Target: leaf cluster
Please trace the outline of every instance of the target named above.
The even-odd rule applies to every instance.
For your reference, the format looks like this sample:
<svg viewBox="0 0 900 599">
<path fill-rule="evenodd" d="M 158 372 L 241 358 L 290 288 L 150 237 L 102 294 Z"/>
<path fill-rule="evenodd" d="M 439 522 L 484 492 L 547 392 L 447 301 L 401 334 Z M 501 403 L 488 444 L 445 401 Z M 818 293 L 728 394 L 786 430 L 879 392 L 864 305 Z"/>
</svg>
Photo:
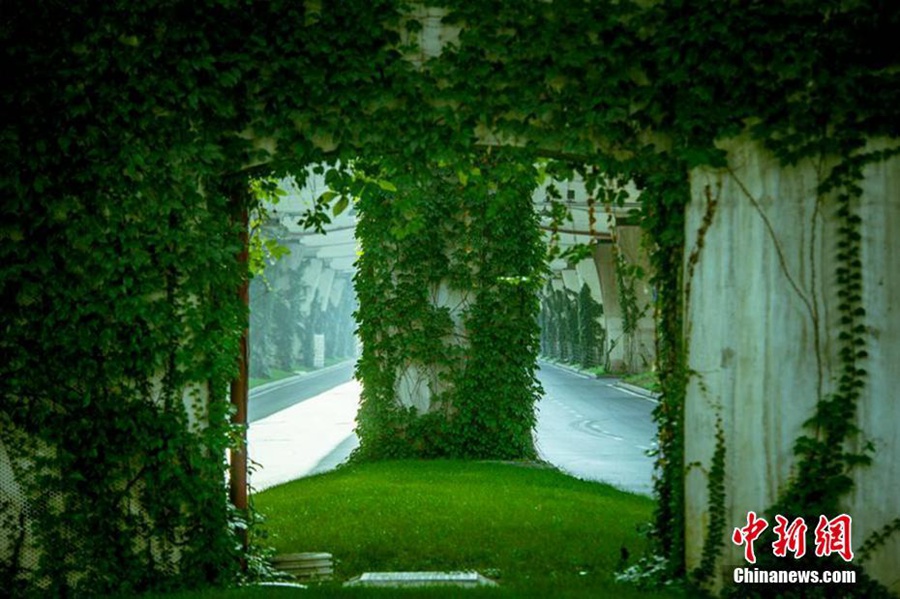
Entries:
<svg viewBox="0 0 900 599">
<path fill-rule="evenodd" d="M 535 423 L 533 405 L 540 391 L 534 375 L 538 344 L 536 292 L 543 277 L 544 253 L 538 219 L 530 203 L 536 179 L 531 161 L 496 152 L 465 157 L 453 164 L 398 165 L 386 159 L 379 161 L 377 179 L 368 171 L 361 175 L 363 181 L 383 181 L 364 188 L 356 204 L 359 217 L 357 234 L 362 250 L 355 282 L 360 307 L 356 315 L 364 351 L 356 371 L 364 387 L 357 431 L 362 442 L 356 456 L 367 459 L 393 457 L 448 457 L 514 459 L 535 457 L 531 431 Z M 428 398 L 425 409 L 412 407 L 400 381 L 411 372 L 418 376 L 419 392 Z"/>
<path fill-rule="evenodd" d="M 413 362 L 447 365 L 434 372 L 446 411 L 415 422 L 437 422 L 430 434 L 444 453 L 529 454 L 537 307 L 542 255 L 529 203 L 537 155 L 590 166 L 595 171 L 635 182 L 642 191 L 641 223 L 653 241 L 653 284 L 659 292 L 658 358 L 664 394 L 656 413 L 660 434 L 657 526 L 661 548 L 676 573 L 683 563 L 683 409 L 686 374 L 681 322 L 684 219 L 689 168 L 723 161 L 715 140 L 747 130 L 789 163 L 825 154 L 850 161 L 868 138 L 899 135 L 900 59 L 894 40 L 900 9 L 888 0 L 795 0 L 779 3 L 706 0 L 688 2 L 444 0 L 445 23 L 460 29 L 439 57 L 410 62 L 400 31 L 426 34 L 404 2 L 253 2 L 245 0 L 66 2 L 5 2 L 0 35 L 5 68 L 0 100 L 0 380 L 4 381 L 0 414 L 5 447 L 23 448 L 14 458 L 39 515 L 33 540 L 48 556 L 28 575 L 60 593 L 87 570 L 97 592 L 226 579 L 235 562 L 222 489 L 222 455 L 229 441 L 224 388 L 234 371 L 238 335 L 247 316 L 233 295 L 242 275 L 234 261 L 240 246 L 235 216 L 253 204 L 225 180 L 257 168 L 278 177 L 323 160 L 348 164 L 362 155 L 377 162 L 369 181 L 355 177 L 366 252 L 360 260 L 360 321 L 367 352 L 360 367 L 368 386 L 361 436 L 389 442 L 410 430 L 410 416 L 391 403 L 398 370 Z M 835 187 L 848 197 L 840 243 L 842 377 L 837 395 L 821 404 L 814 422 L 832 443 L 843 442 L 865 377 L 855 177 Z M 471 294 L 461 320 L 429 299 L 428 290 L 442 283 Z M 825 480 L 836 481 L 857 457 L 800 443 L 802 456 L 824 456 Z M 77 564 L 59 551 L 76 534 L 87 541 Z M 202 396 L 203 414 L 185 410 L 185 389 Z M 483 149 L 495 145 L 517 146 L 516 160 Z M 42 458 L 31 467 L 19 461 L 29 455 Z"/>
</svg>

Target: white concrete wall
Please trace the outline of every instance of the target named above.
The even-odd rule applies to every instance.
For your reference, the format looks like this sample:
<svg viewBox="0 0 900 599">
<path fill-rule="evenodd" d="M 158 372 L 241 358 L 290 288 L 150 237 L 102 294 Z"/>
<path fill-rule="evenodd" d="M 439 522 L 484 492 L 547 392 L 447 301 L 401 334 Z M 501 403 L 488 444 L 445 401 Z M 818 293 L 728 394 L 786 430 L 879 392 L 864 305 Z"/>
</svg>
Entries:
<svg viewBox="0 0 900 599">
<path fill-rule="evenodd" d="M 580 282 L 588 285 L 591 292 L 591 297 L 597 302 L 603 304 L 603 298 L 601 290 L 601 286 L 598 274 L 597 269 L 592 259 L 586 259 L 579 262 L 576 266 L 576 270 L 580 278 Z"/>
<path fill-rule="evenodd" d="M 697 373 L 690 380 L 686 398 L 685 464 L 701 463 L 688 469 L 686 484 L 686 552 L 689 570 L 699 565 L 708 523 L 707 473 L 715 447 L 716 421 L 720 416 L 726 440 L 726 524 L 720 565 L 743 565 L 742 550 L 729 541 L 732 528 L 746 524 L 747 511 L 763 511 L 774 503 L 796 464 L 792 447 L 821 395 L 833 390 L 837 371 L 837 298 L 834 283 L 836 232 L 834 201 L 826 198 L 818 205 L 816 190 L 823 174 L 819 161 L 783 169 L 770 154 L 752 143 L 740 140 L 723 144 L 729 153 L 729 169 L 698 169 L 691 173 L 691 202 L 687 210 L 685 266 L 686 296 L 685 332 L 689 348 L 688 367 Z M 859 406 L 857 423 L 875 446 L 874 463 L 855 472 L 856 490 L 846 501 L 846 510 L 853 518 L 853 547 L 857 549 L 869 534 L 900 515 L 897 491 L 900 487 L 900 402 L 896 401 L 900 352 L 900 159 L 866 169 L 861 206 L 864 274 L 863 291 L 868 337 L 867 385 Z M 897 561 L 900 551 L 900 535 L 895 535 L 866 566 L 876 578 L 898 590 Z M 697 238 L 712 200 L 715 209 L 701 245 Z"/>
<path fill-rule="evenodd" d="M 628 369 L 625 362 L 623 322 L 616 271 L 616 265 L 612 242 L 595 244 L 592 253 L 593 263 L 596 269 L 601 288 L 603 310 L 604 326 L 606 333 L 606 352 L 610 370 L 614 372 L 626 371 Z"/>
<path fill-rule="evenodd" d="M 434 364 L 423 364 L 419 362 L 408 361 L 396 371 L 395 396 L 400 405 L 415 408 L 418 414 L 423 414 L 443 408 L 441 401 L 432 399 L 448 390 L 448 383 L 441 378 L 442 368 Z M 448 345 L 459 346 L 468 344 L 464 321 L 465 312 L 470 306 L 472 299 L 469 292 L 461 291 L 452 287 L 445 280 L 432 287 L 430 294 L 432 303 L 437 307 L 447 309 L 454 324 L 454 332 L 443 341 Z"/>
<path fill-rule="evenodd" d="M 619 225 L 615 227 L 615 239 L 618 250 L 624 259 L 626 264 L 640 267 L 643 271 L 643 276 L 636 276 L 625 278 L 626 284 L 631 287 L 639 313 L 635 331 L 629 336 L 622 339 L 622 353 L 626 369 L 631 372 L 641 372 L 654 369 L 656 352 L 655 339 L 656 329 L 652 290 L 649 282 L 652 276 L 649 254 L 644 245 L 645 237 L 641 228 L 636 225 Z M 620 314 L 624 307 L 619 305 Z"/>
</svg>

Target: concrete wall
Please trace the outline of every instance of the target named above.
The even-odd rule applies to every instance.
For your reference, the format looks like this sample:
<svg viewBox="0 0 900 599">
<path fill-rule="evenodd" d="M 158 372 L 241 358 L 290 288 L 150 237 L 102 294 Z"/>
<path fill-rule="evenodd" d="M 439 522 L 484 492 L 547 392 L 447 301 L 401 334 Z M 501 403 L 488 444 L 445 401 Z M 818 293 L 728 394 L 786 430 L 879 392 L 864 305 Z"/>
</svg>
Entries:
<svg viewBox="0 0 900 599">
<path fill-rule="evenodd" d="M 623 320 L 619 297 L 618 283 L 616 275 L 616 267 L 615 254 L 612 240 L 600 242 L 594 245 L 592 254 L 593 262 L 597 272 L 601 288 L 604 322 L 608 346 L 606 350 L 609 356 L 610 370 L 614 372 L 627 370 L 625 363 Z"/>
<path fill-rule="evenodd" d="M 686 398 L 685 464 L 700 463 L 688 469 L 686 484 L 686 552 L 689 570 L 699 565 L 708 523 L 707 472 L 714 452 L 717 419 L 721 419 L 726 442 L 726 526 L 720 567 L 744 564 L 742 550 L 729 540 L 733 528 L 745 525 L 748 510 L 760 512 L 774 503 L 796 466 L 792 446 L 815 407 L 817 398 L 833 390 L 837 372 L 837 298 L 834 278 L 837 228 L 833 198 L 818 199 L 816 191 L 823 174 L 820 161 L 783 169 L 772 156 L 751 142 L 728 141 L 729 169 L 698 169 L 691 173 L 691 202 L 687 210 L 685 266 L 685 331 L 689 348 L 688 366 L 693 372 Z M 868 336 L 867 384 L 857 412 L 857 424 L 876 448 L 873 465 L 856 470 L 856 489 L 846 500 L 845 511 L 853 517 L 852 544 L 856 550 L 869 534 L 900 515 L 897 491 L 900 486 L 900 402 L 895 401 L 900 361 L 900 159 L 866 168 L 861 205 L 864 274 L 863 291 Z M 900 535 L 894 535 L 865 566 L 875 577 L 896 590 L 900 589 L 896 566 L 900 550 Z M 704 218 L 709 225 L 701 241 Z"/>
<path fill-rule="evenodd" d="M 600 282 L 604 315 L 604 326 L 607 332 L 610 369 L 614 372 L 640 372 L 651 370 L 655 362 L 655 323 L 652 302 L 652 294 L 648 281 L 650 277 L 649 258 L 641 245 L 642 233 L 638 226 L 618 226 L 614 240 L 594 244 L 592 258 Z M 629 335 L 625 335 L 623 308 L 621 304 L 616 262 L 616 252 L 621 254 L 627 263 L 641 266 L 645 272 L 643 279 L 634 278 L 627 280 L 634 290 L 634 297 L 641 314 L 637 321 L 636 329 Z"/>
<path fill-rule="evenodd" d="M 640 226 L 618 223 L 615 228 L 615 238 L 618 249 L 627 264 L 640 267 L 643 271 L 643 276 L 626 277 L 626 282 L 631 286 L 639 313 L 634 332 L 622 341 L 622 350 L 626 370 L 632 372 L 650 371 L 655 364 L 655 322 L 652 290 L 649 281 L 651 277 L 651 269 L 649 255 L 643 244 L 645 237 Z"/>
<path fill-rule="evenodd" d="M 424 364 L 409 360 L 396 371 L 395 395 L 397 402 L 404 407 L 414 407 L 419 415 L 444 408 L 439 401 L 433 399 L 449 389 L 449 385 L 441 376 L 441 368 L 433 364 Z M 438 308 L 447 308 L 454 325 L 453 333 L 442 341 L 448 346 L 459 346 L 467 344 L 467 334 L 464 321 L 465 313 L 474 299 L 474 294 L 451 287 L 448 281 L 444 280 L 432 287 L 429 294 L 431 303 Z"/>
</svg>

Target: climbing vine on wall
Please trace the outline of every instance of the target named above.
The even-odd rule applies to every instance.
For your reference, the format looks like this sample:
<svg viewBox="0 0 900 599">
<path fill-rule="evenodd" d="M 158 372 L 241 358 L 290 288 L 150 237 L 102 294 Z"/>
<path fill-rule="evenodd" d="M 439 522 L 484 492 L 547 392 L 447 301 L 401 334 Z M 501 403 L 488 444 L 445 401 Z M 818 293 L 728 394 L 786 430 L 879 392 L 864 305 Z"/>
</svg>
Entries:
<svg viewBox="0 0 900 599">
<path fill-rule="evenodd" d="M 863 439 L 860 452 L 852 449 L 858 433 L 852 423 L 865 380 L 865 329 L 863 318 L 859 246 L 861 221 L 853 211 L 860 192 L 861 166 L 885 159 L 886 154 L 860 152 L 867 139 L 898 136 L 898 119 L 862 93 L 870 93 L 884 100 L 897 94 L 897 79 L 883 68 L 899 61 L 896 50 L 888 48 L 888 30 L 898 25 L 898 11 L 872 3 L 803 3 L 757 5 L 737 12 L 728 3 L 694 3 L 689 7 L 676 3 L 661 3 L 654 12 L 660 19 L 654 32 L 674 36 L 658 47 L 679 49 L 659 56 L 659 66 L 669 71 L 649 76 L 671 92 L 671 103 L 658 114 L 670 115 L 673 135 L 670 155 L 684 161 L 669 173 L 701 164 L 724 165 L 714 141 L 746 131 L 779 156 L 785 166 L 805 159 L 837 161 L 838 166 L 821 191 L 837 191 L 839 222 L 836 280 L 841 326 L 839 335 L 842 370 L 835 394 L 819 398 L 814 417 L 808 423 L 811 434 L 801 436 L 797 444 L 797 474 L 774 509 L 800 514 L 835 508 L 851 487 L 850 471 L 870 459 Z M 669 529 L 672 514 L 682 513 L 683 499 L 679 497 L 682 475 L 672 469 L 670 458 L 681 459 L 684 388 L 689 374 L 683 366 L 687 348 L 679 348 L 668 361 L 662 349 L 664 398 L 657 410 L 662 450 L 659 465 L 670 483 L 656 487 L 660 501 L 656 520 L 658 538 L 677 573 L 680 549 L 669 543 L 679 543 L 683 533 Z M 661 314 L 659 342 L 677 348 L 682 308 L 674 291 L 689 285 L 677 280 L 678 265 L 665 265 L 666 254 L 655 253 L 656 277 L 670 277 L 661 287 Z M 674 227 L 656 228 L 658 217 L 673 196 L 645 192 L 644 211 L 660 249 L 679 235 Z M 711 495 L 710 516 L 714 523 L 723 509 L 721 497 Z M 703 550 L 707 566 L 717 541 L 713 537 Z M 639 176 L 638 180 L 653 176 L 653 158 Z M 740 63 L 755 65 L 752 76 L 741 69 Z M 779 56 L 759 56 L 775 47 Z M 678 214 L 666 214 L 677 224 Z M 679 90 L 679 81 L 691 83 Z"/>
<path fill-rule="evenodd" d="M 662 393 L 653 415 L 658 427 L 658 447 L 654 493 L 657 501 L 653 524 L 653 537 L 660 555 L 665 556 L 668 577 L 684 576 L 684 473 L 684 406 L 688 375 L 682 316 L 684 307 L 682 280 L 684 249 L 684 202 L 689 193 L 686 179 L 680 174 L 685 166 L 676 159 L 661 156 L 650 159 L 638 178 L 643 191 L 642 227 L 654 241 L 656 246 L 650 257 L 652 269 L 651 283 L 658 289 L 656 349 L 658 372 Z"/>
<path fill-rule="evenodd" d="M 38 580 L 43 593 L 139 591 L 178 577 L 182 581 L 222 580 L 236 556 L 234 543 L 225 535 L 232 517 L 221 496 L 222 460 L 228 441 L 228 402 L 224 392 L 232 371 L 242 308 L 236 301 L 238 235 L 229 198 L 211 187 L 202 213 L 195 208 L 196 192 L 173 186 L 169 195 L 147 202 L 140 187 L 116 199 L 117 211 L 111 211 L 103 194 L 90 204 L 61 190 L 54 197 L 46 192 L 25 212 L 4 221 L 23 232 L 22 242 L 3 245 L 5 265 L 30 264 L 15 279 L 6 278 L 2 370 L 4 382 L 0 438 L 11 455 L 19 491 L 5 505 L 14 517 L 27 511 L 26 535 L 15 553 L 2 557 L 11 580 Z M 48 255 L 43 244 L 23 242 L 40 234 L 53 249 Z M 57 212 L 68 205 L 64 220 L 39 216 Z M 210 243 L 210 230 L 216 231 L 219 244 Z M 8 326 L 12 322 L 28 322 L 29 326 Z"/>
<path fill-rule="evenodd" d="M 863 152 L 865 139 L 900 135 L 896 4 L 887 1 L 681 2 L 447 0 L 441 3 L 460 34 L 435 58 L 414 43 L 426 31 L 404 2 L 157 2 L 8 2 L 0 28 L 7 84 L 0 93 L 0 198 L 0 377 L 4 382 L 0 420 L 4 446 L 23 449 L 12 458 L 26 497 L 0 496 L 0 525 L 16 539 L 23 502 L 40 508 L 26 529 L 39 563 L 25 566 L 18 543 L 2 549 L 0 567 L 24 587 L 66 592 L 87 572 L 100 593 L 229 579 L 236 563 L 223 492 L 221 457 L 229 439 L 223 388 L 235 371 L 236 333 L 246 315 L 235 302 L 236 204 L 216 189 L 223 177 L 258 167 L 279 176 L 325 159 L 347 163 L 363 154 L 381 166 L 387 184 L 359 204 L 372 218 L 359 288 L 361 321 L 371 349 L 359 365 L 370 385 L 360 430 L 383 455 L 400 451 L 380 430 L 404 431 L 415 447 L 452 454 L 464 440 L 471 454 L 529 455 L 529 413 L 536 389 L 531 369 L 540 251 L 533 250 L 529 196 L 537 153 L 633 181 L 642 192 L 641 224 L 653 239 L 660 382 L 656 539 L 675 576 L 684 572 L 683 422 L 686 372 L 683 342 L 684 207 L 689 200 L 687 174 L 693 166 L 725 164 L 715 141 L 746 131 L 788 163 L 829 156 L 841 164 L 826 187 L 839 198 L 839 263 L 841 374 L 835 394 L 822 398 L 797 452 L 801 464 L 817 459 L 816 495 L 796 481 L 785 499 L 809 508 L 835 501 L 849 490 L 848 469 L 863 464 L 871 452 L 846 450 L 856 432 L 848 425 L 865 383 L 865 314 L 860 312 L 858 182 L 862 166 L 888 156 Z M 431 371 L 432 409 L 416 431 L 406 411 L 387 398 L 411 361 L 446 365 Z M 411 325 L 404 334 L 377 326 L 364 298 Z M 478 398 L 497 377 L 512 377 L 485 414 Z M 436 299 L 449 289 L 473 289 L 457 313 Z M 180 400 L 186 388 L 203 395 L 204 414 L 187 414 Z M 59 539 L 85 538 L 83 555 L 61 555 Z M 502 144 L 527 147 L 520 160 L 483 150 Z M 514 360 L 494 349 L 514 342 L 525 348 Z M 380 255 L 400 270 L 365 262 Z M 416 293 L 406 273 L 429 283 Z M 125 540 L 149 538 L 147 552 Z M 504 442 L 484 445 L 495 431 Z"/>
<path fill-rule="evenodd" d="M 874 447 L 855 423 L 858 405 L 865 387 L 868 331 L 865 322 L 866 312 L 863 306 L 862 220 L 858 214 L 858 206 L 862 193 L 861 183 L 865 166 L 880 162 L 900 153 L 898 148 L 865 152 L 848 151 L 819 186 L 819 201 L 835 209 L 839 224 L 833 250 L 836 254 L 834 278 L 838 302 L 839 324 L 837 333 L 839 368 L 833 391 L 819 397 L 813 416 L 804 423 L 805 432 L 795 441 L 793 449 L 797 462 L 790 481 L 782 490 L 777 500 L 766 512 L 773 520 L 776 514 L 787 514 L 815 523 L 821 514 L 838 514 L 843 511 L 842 502 L 852 489 L 854 469 L 871 464 Z M 865 596 L 886 598 L 893 595 L 866 575 L 860 558 L 849 566 L 833 556 L 815 560 L 808 556 L 799 561 L 802 567 L 818 570 L 850 567 L 857 570 L 856 592 Z M 889 523 L 875 532 L 863 543 L 863 555 L 869 554 L 898 528 Z M 777 569 L 785 567 L 768 555 L 763 555 L 760 566 Z M 786 587 L 777 589 L 785 597 L 801 596 L 796 589 Z M 770 533 L 763 538 L 771 543 Z"/>
<path fill-rule="evenodd" d="M 638 300 L 636 286 L 639 282 L 642 275 L 642 270 L 639 266 L 628 263 L 618 246 L 613 243 L 613 259 L 615 263 L 615 272 L 618 297 L 622 318 L 622 337 L 614 341 L 624 344 L 625 364 L 634 364 L 635 344 L 635 336 L 637 332 L 639 323 L 648 309 L 648 305 L 642 306 Z"/>
<path fill-rule="evenodd" d="M 532 160 L 494 152 L 475 156 L 451 169 L 432 164 L 422 171 L 404 173 L 382 167 L 379 176 L 390 179 L 390 185 L 373 186 L 357 200 L 358 221 L 357 234 L 362 250 L 355 282 L 360 305 L 357 315 L 363 351 L 357 371 L 364 388 L 359 416 L 360 458 L 408 456 L 432 457 L 533 458 L 534 403 L 540 390 L 534 375 L 539 343 L 537 325 L 537 290 L 542 285 L 544 251 L 536 214 L 531 207 L 531 194 L 538 181 Z"/>
</svg>

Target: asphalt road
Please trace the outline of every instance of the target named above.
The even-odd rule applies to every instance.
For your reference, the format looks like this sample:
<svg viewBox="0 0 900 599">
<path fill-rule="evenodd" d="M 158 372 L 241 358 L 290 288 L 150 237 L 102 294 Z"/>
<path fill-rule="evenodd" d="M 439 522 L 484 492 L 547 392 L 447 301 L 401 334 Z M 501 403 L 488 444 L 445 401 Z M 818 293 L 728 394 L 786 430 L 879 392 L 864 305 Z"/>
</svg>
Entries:
<svg viewBox="0 0 900 599">
<path fill-rule="evenodd" d="M 260 420 L 287 408 L 328 391 L 342 384 L 352 380 L 355 364 L 354 360 L 350 360 L 318 371 L 311 372 L 299 377 L 289 379 L 259 388 L 250 390 L 248 402 L 248 418 L 251 423 Z"/>
<path fill-rule="evenodd" d="M 656 426 L 652 419 L 655 402 L 614 386 L 615 379 L 599 379 L 579 374 L 542 362 L 538 377 L 544 388 L 544 397 L 538 404 L 538 423 L 536 429 L 536 441 L 540 456 L 565 471 L 580 478 L 607 482 L 622 489 L 647 495 L 652 494 L 653 458 L 645 454 L 652 448 L 656 433 Z"/>
<path fill-rule="evenodd" d="M 656 430 L 651 415 L 655 402 L 614 386 L 615 379 L 596 379 L 544 363 L 537 374 L 546 392 L 537 405 L 536 442 L 540 457 L 578 478 L 607 482 L 624 490 L 650 495 L 652 490 L 653 459 L 645 454 L 653 446 Z M 252 393 L 249 407 L 252 457 L 256 444 L 258 461 L 271 472 L 272 484 L 332 468 L 344 460 L 357 442 L 352 430 L 358 386 L 351 388 L 352 397 L 348 397 L 348 382 L 352 380 L 353 364 L 348 362 Z M 264 487 L 270 484 L 265 473 L 258 475 L 258 486 Z"/>
</svg>

